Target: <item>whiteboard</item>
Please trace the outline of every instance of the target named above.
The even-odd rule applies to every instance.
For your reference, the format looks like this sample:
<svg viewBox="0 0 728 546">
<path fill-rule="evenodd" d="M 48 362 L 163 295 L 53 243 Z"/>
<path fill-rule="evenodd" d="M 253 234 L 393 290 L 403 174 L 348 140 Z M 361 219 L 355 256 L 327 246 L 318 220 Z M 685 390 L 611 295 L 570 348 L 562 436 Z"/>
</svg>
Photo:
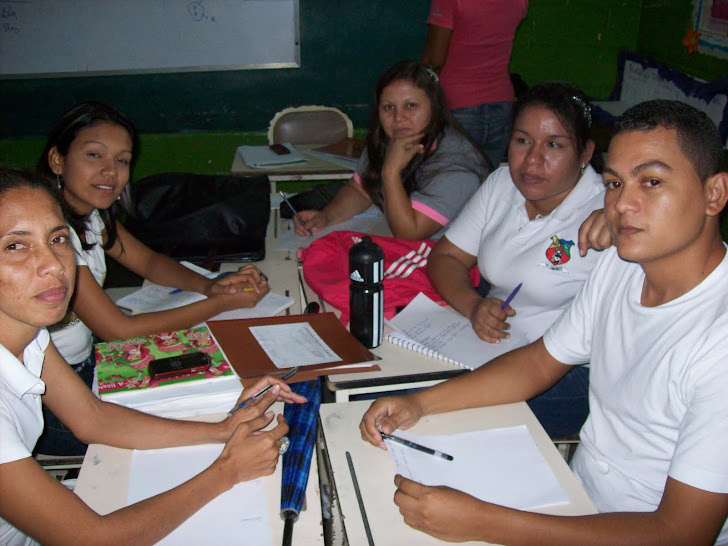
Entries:
<svg viewBox="0 0 728 546">
<path fill-rule="evenodd" d="M 300 63 L 298 0 L 0 0 L 0 76 L 4 78 L 163 72 L 179 72 L 257 68 L 298 67 Z"/>
</svg>

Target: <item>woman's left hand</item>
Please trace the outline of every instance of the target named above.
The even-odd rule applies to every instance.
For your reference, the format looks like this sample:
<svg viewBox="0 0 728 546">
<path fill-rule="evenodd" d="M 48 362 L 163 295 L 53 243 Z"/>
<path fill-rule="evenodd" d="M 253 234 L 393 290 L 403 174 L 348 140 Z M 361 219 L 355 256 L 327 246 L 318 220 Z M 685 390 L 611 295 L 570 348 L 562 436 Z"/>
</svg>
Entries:
<svg viewBox="0 0 728 546">
<path fill-rule="evenodd" d="M 217 279 L 212 279 L 204 295 L 209 296 L 225 294 L 234 294 L 248 287 L 252 287 L 255 292 L 260 293 L 264 290 L 267 285 L 267 278 L 258 268 L 251 264 L 247 264 L 239 269 L 238 271 Z"/>
<path fill-rule="evenodd" d="M 424 136 L 424 131 L 411 136 L 400 138 L 391 138 L 388 144 L 384 161 L 382 168 L 382 178 L 384 179 L 388 176 L 394 175 L 398 176 L 410 162 L 415 155 L 424 153 L 424 145 L 420 142 Z"/>
</svg>

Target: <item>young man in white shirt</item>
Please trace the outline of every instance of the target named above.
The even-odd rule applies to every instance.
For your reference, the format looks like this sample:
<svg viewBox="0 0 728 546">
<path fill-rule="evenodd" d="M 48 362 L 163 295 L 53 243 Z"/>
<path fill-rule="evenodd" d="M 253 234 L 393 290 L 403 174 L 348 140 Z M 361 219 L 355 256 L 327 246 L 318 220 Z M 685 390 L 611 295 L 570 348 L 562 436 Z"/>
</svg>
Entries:
<svg viewBox="0 0 728 546">
<path fill-rule="evenodd" d="M 679 102 L 658 100 L 644 103 L 627 110 L 615 129 L 604 170 L 606 219 L 615 247 L 606 251 L 571 306 L 540 340 L 499 358 L 472 373 L 405 397 L 378 399 L 368 411 L 361 424 L 363 439 L 384 448 L 380 433 L 411 426 L 423 415 L 529 399 L 552 385 L 574 365 L 591 361 L 590 411 L 572 467 L 600 513 L 592 516 L 558 517 L 518 511 L 490 504 L 449 488 L 424 486 L 397 475 L 395 500 L 407 524 L 439 538 L 452 541 L 483 540 L 496 543 L 583 544 L 589 543 L 692 544 L 728 543 L 728 354 L 728 255 L 720 234 L 720 214 L 728 200 L 728 174 L 722 170 L 723 152 L 718 130 L 702 112 Z"/>
</svg>

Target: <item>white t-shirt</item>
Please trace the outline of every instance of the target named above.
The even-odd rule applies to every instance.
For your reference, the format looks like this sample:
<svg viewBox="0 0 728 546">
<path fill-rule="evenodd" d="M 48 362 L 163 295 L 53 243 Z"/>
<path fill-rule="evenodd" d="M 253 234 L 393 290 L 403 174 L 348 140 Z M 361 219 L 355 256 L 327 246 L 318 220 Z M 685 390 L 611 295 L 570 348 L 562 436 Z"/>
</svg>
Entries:
<svg viewBox="0 0 728 546">
<path fill-rule="evenodd" d="M 544 341 L 549 353 L 559 361 L 570 365 L 591 361 L 589 396 L 590 414 L 581 431 L 581 442 L 572 463 L 574 471 L 600 512 L 625 511 L 654 511 L 661 500 L 667 476 L 686 484 L 710 492 L 728 494 L 728 254 L 714 271 L 699 285 L 677 299 L 656 307 L 643 307 L 640 303 L 645 275 L 640 265 L 621 260 L 615 249 L 608 249 L 604 254 L 571 306 L 545 334 Z M 719 542 L 728 542 L 728 527 L 723 527 Z"/>
<path fill-rule="evenodd" d="M 44 357 L 50 338 L 45 328 L 39 330 L 37 336 L 24 350 L 22 363 L 2 345 L 0 345 L 0 465 L 29 457 L 43 429 L 43 419 L 41 407 L 41 396 L 45 391 L 45 385 L 40 378 Z M 14 546 L 35 544 L 37 543 L 0 517 L 0 544 Z"/>
<path fill-rule="evenodd" d="M 93 348 L 92 331 L 70 310 L 63 325 L 54 325 L 51 329 L 51 336 L 55 346 L 68 364 L 77 364 L 87 360 Z M 87 266 L 98 283 L 103 287 L 107 270 L 102 238 L 102 232 L 105 226 L 96 208 L 88 217 L 85 237 L 88 244 L 95 243 L 91 249 L 83 251 L 79 238 L 71 228 L 71 240 L 76 252 L 76 267 Z"/>
<path fill-rule="evenodd" d="M 580 256 L 578 250 L 578 228 L 592 211 L 603 207 L 604 186 L 600 175 L 589 166 L 576 186 L 558 207 L 547 216 L 529 220 L 525 205 L 525 199 L 514 184 L 507 167 L 501 167 L 492 173 L 468 202 L 462 212 L 450 225 L 445 235 L 449 241 L 467 253 L 477 257 L 477 264 L 482 276 L 492 285 L 489 295 L 504 300 L 519 283 L 524 284 L 510 305 L 518 314 L 508 319 L 513 332 L 521 333 L 531 342 L 541 337 L 548 327 L 559 317 L 585 281 L 601 254 L 591 249 L 584 258 Z"/>
</svg>

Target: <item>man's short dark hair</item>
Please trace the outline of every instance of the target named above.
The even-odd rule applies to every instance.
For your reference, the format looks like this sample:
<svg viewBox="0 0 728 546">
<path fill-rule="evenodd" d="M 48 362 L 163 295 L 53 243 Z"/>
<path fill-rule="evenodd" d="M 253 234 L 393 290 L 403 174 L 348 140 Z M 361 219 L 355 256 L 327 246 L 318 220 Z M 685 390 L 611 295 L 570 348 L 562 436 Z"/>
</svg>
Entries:
<svg viewBox="0 0 728 546">
<path fill-rule="evenodd" d="M 660 127 L 677 131 L 677 144 L 693 166 L 701 181 L 705 181 L 708 177 L 723 171 L 723 146 L 718 128 L 705 113 L 687 104 L 678 101 L 658 99 L 644 102 L 629 108 L 616 123 L 612 137 L 624 132 L 641 131 L 650 131 Z"/>
</svg>

